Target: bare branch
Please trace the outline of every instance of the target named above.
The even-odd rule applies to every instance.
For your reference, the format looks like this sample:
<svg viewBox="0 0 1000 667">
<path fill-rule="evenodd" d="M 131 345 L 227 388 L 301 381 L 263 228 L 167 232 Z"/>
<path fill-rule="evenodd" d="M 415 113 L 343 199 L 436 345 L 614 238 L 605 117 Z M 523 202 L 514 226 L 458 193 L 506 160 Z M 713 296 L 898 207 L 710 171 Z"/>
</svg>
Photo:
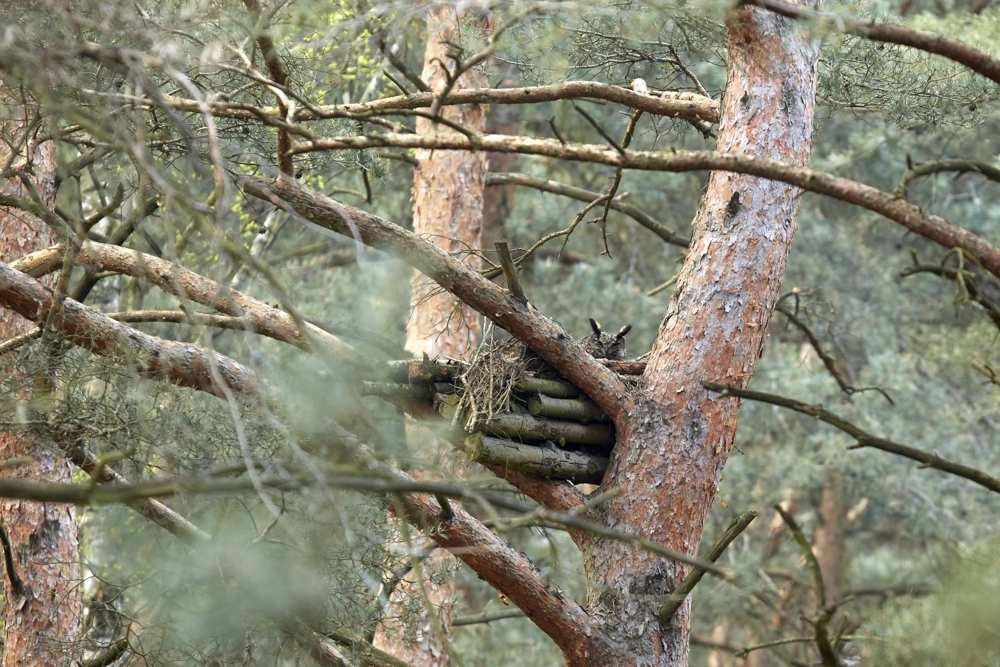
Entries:
<svg viewBox="0 0 1000 667">
<path fill-rule="evenodd" d="M 888 393 L 883 389 L 877 386 L 865 387 L 855 387 L 847 381 L 836 360 L 826 352 L 819 339 L 807 324 L 803 321 L 791 310 L 783 305 L 781 298 L 774 310 L 779 312 L 804 333 L 816 353 L 820 358 L 829 373 L 835 380 L 843 392 L 848 395 L 869 391 L 878 391 L 892 406 L 894 403 Z"/>
<path fill-rule="evenodd" d="M 955 171 L 960 175 L 966 173 L 977 173 L 992 181 L 1000 182 L 1000 168 L 986 162 L 977 160 L 956 159 L 936 161 L 920 164 L 908 168 L 893 194 L 903 198 L 907 197 L 910 183 L 917 178 L 940 173 Z"/>
<path fill-rule="evenodd" d="M 800 6 L 788 4 L 779 0 L 741 0 L 740 5 L 759 6 L 789 18 L 821 21 L 828 26 L 839 31 L 860 36 L 870 40 L 907 46 L 944 57 L 959 63 L 989 79 L 1000 84 L 1000 61 L 960 41 L 944 37 L 935 33 L 917 30 L 897 25 L 891 25 L 874 22 L 862 22 L 850 19 L 836 13 L 819 12 Z"/>
<path fill-rule="evenodd" d="M 780 504 L 775 504 L 774 508 L 784 521 L 797 543 L 809 568 L 820 607 L 826 607 L 826 593 L 822 574 L 819 564 L 805 535 L 791 514 L 785 511 Z"/>
<path fill-rule="evenodd" d="M 672 153 L 627 150 L 620 152 L 604 146 L 566 143 L 551 140 L 495 135 L 466 136 L 453 133 L 432 133 L 423 135 L 389 134 L 331 138 L 295 146 L 293 153 L 319 150 L 391 147 L 508 152 L 536 155 L 642 170 L 677 172 L 712 170 L 740 173 L 784 182 L 806 190 L 854 204 L 875 212 L 947 248 L 959 248 L 977 258 L 990 273 L 1000 277 L 1000 251 L 980 237 L 941 218 L 887 193 L 866 185 L 827 173 L 759 156 L 734 153 L 703 151 L 680 151 Z"/>
<path fill-rule="evenodd" d="M 715 123 L 719 121 L 719 101 L 691 93 L 664 92 L 657 94 L 643 94 L 624 87 L 589 81 L 569 81 L 562 83 L 520 88 L 473 88 L 450 91 L 441 104 L 449 106 L 471 104 L 531 104 L 574 99 L 593 99 L 611 102 L 655 115 Z M 297 110 L 293 120 L 299 122 L 330 118 L 351 118 L 367 114 L 376 114 L 394 110 L 432 107 L 437 96 L 429 91 L 408 95 L 389 97 L 358 104 L 316 106 Z M 278 108 L 256 107 L 218 101 L 205 102 L 211 113 L 216 116 L 257 121 L 261 115 L 283 120 L 285 116 Z M 173 96 L 163 96 L 160 102 L 176 110 L 200 113 L 203 109 L 197 101 Z M 152 104 L 153 100 L 119 95 L 119 99 L 140 104 Z"/>
<path fill-rule="evenodd" d="M 948 258 L 947 253 L 940 264 L 934 265 L 923 264 L 919 262 L 916 252 L 912 251 L 914 264 L 900 272 L 901 278 L 920 273 L 930 273 L 955 282 L 959 285 L 964 299 L 978 303 L 986 312 L 995 325 L 1000 329 L 1000 305 L 987 294 L 987 290 L 997 293 L 994 285 L 992 290 L 982 282 L 990 278 L 977 272 L 978 267 L 971 261 L 966 264 L 964 257 L 959 256 L 957 266 L 948 266 L 944 263 Z"/>
<path fill-rule="evenodd" d="M 528 187 L 569 197 L 581 201 L 591 202 L 600 198 L 601 194 L 550 180 L 517 173 L 494 172 L 487 175 L 486 186 L 516 185 Z M 689 239 L 682 237 L 669 229 L 650 215 L 638 207 L 623 201 L 619 198 L 609 199 L 610 208 L 631 217 L 642 226 L 657 235 L 664 241 L 673 245 L 686 248 L 689 243 Z"/>
<path fill-rule="evenodd" d="M 497 620 L 501 620 L 511 618 L 524 618 L 524 613 L 519 610 L 508 610 L 492 613 L 485 613 L 472 616 L 467 616 L 457 617 L 451 622 L 451 627 L 457 627 L 489 623 Z"/>
<path fill-rule="evenodd" d="M 308 339 L 302 332 L 291 315 L 166 260 L 130 249 L 87 241 L 82 246 L 76 259 L 78 263 L 94 270 L 125 274 L 147 281 L 174 295 L 214 309 L 231 317 L 239 318 L 254 332 L 289 343 L 305 350 L 313 350 L 313 343 L 320 343 L 324 351 L 344 359 L 363 359 L 352 347 L 315 325 L 307 325 Z M 37 276 L 58 269 L 62 264 L 63 246 L 58 245 L 22 258 L 16 265 L 30 275 Z"/>
<path fill-rule="evenodd" d="M 107 355 L 126 350 L 137 354 L 141 363 L 140 374 L 168 380 L 180 386 L 196 388 L 221 397 L 224 391 L 211 380 L 211 367 L 215 365 L 222 380 L 236 393 L 245 394 L 251 393 L 259 383 L 254 373 L 234 360 L 212 351 L 192 345 L 159 339 L 126 326 L 71 299 L 65 298 L 55 326 L 69 342 L 100 355 Z M 27 319 L 38 322 L 46 317 L 53 305 L 53 296 L 42 284 L 6 264 L 0 263 L 0 305 L 11 309 Z"/>
<path fill-rule="evenodd" d="M 190 546 L 204 543 L 211 539 L 210 535 L 206 533 L 182 516 L 159 501 L 152 499 L 145 499 L 130 503 L 130 507 L 150 521 L 160 526 Z M 70 460 L 76 465 L 89 474 L 93 475 L 97 468 L 98 459 L 88 450 L 82 446 L 77 446 L 70 454 Z M 98 483 L 122 483 L 126 480 L 111 468 L 104 466 L 97 478 Z"/>
<path fill-rule="evenodd" d="M 677 587 L 658 611 L 658 616 L 662 622 L 668 622 L 687 597 L 704 576 L 705 572 L 699 568 L 694 568 Z M 702 559 L 711 562 L 715 562 L 721 557 L 725 550 L 749 525 L 759 514 L 754 511 L 748 511 L 735 518 L 725 532 L 709 549 Z"/>
<path fill-rule="evenodd" d="M 992 491 L 1000 492 L 1000 480 L 973 468 L 946 460 L 937 455 L 871 435 L 853 424 L 822 408 L 783 397 L 711 382 L 701 382 L 702 387 L 710 391 L 717 392 L 722 396 L 742 398 L 772 404 L 806 414 L 832 425 L 856 439 L 858 443 L 850 448 L 870 447 L 915 460 L 921 463 L 921 467 L 937 469 L 964 478 Z"/>
</svg>

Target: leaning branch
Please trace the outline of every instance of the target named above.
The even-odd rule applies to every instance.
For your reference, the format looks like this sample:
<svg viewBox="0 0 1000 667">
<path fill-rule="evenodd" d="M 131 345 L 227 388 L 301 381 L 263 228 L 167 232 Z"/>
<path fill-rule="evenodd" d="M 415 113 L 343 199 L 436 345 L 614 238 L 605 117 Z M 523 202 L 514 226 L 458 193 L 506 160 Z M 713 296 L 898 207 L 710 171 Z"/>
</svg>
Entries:
<svg viewBox="0 0 1000 667">
<path fill-rule="evenodd" d="M 387 134 L 322 139 L 295 145 L 293 152 L 304 153 L 313 151 L 393 147 L 447 150 L 489 151 L 536 155 L 641 170 L 677 172 L 714 170 L 740 173 L 784 182 L 808 191 L 832 197 L 873 211 L 947 248 L 959 248 L 977 258 L 990 273 L 1000 277 L 1000 250 L 976 235 L 895 196 L 872 187 L 827 173 L 755 155 L 706 151 L 682 151 L 667 153 L 645 151 L 617 150 L 601 145 L 566 143 L 552 140 L 499 135 L 466 136 L 459 133 Z"/>
<path fill-rule="evenodd" d="M 993 477 L 979 470 L 950 461 L 933 454 L 889 440 L 871 435 L 858 427 L 821 407 L 807 404 L 780 396 L 738 388 L 731 385 L 702 381 L 701 386 L 709 391 L 718 392 L 720 396 L 742 398 L 775 405 L 806 414 L 834 426 L 857 440 L 857 444 L 850 448 L 871 447 L 920 462 L 924 468 L 933 468 L 971 481 L 992 491 L 1000 492 L 1000 480 Z"/>
<path fill-rule="evenodd" d="M 160 526 L 190 546 L 203 544 L 211 539 L 210 535 L 202 530 L 178 513 L 155 499 L 142 499 L 128 505 L 148 520 Z M 70 455 L 70 460 L 85 472 L 92 475 L 98 468 L 98 459 L 88 450 L 81 446 L 74 449 Z M 109 467 L 105 466 L 101 469 L 96 481 L 101 484 L 117 483 L 121 484 L 126 482 L 125 478 Z"/>
<path fill-rule="evenodd" d="M 658 616 L 661 622 L 668 622 L 687 597 L 704 576 L 705 571 L 699 568 L 694 568 L 671 594 L 667 601 L 658 609 Z M 714 543 L 702 559 L 714 563 L 719 559 L 732 541 L 741 534 L 758 515 L 756 511 L 746 511 L 733 521 L 722 536 Z"/>
<path fill-rule="evenodd" d="M 526 557 L 484 526 L 459 506 L 452 504 L 450 518 L 445 518 L 441 506 L 432 494 L 407 494 L 405 502 L 408 521 L 423 530 L 427 530 L 438 545 L 449 550 L 475 571 L 478 576 L 498 590 L 527 615 L 539 628 L 553 639 L 563 652 L 568 664 L 601 664 L 601 655 L 610 655 L 608 640 L 596 629 L 593 621 L 584 609 L 553 587 Z"/>
<path fill-rule="evenodd" d="M 1000 61 L 960 41 L 947 38 L 935 33 L 917 30 L 897 25 L 852 20 L 835 13 L 819 12 L 800 6 L 788 4 L 779 0 L 743 0 L 740 4 L 758 6 L 786 17 L 796 19 L 817 20 L 841 32 L 852 34 L 874 41 L 896 44 L 910 47 L 950 59 L 995 82 L 1000 83 Z"/>
<path fill-rule="evenodd" d="M 272 38 L 263 30 L 264 26 L 256 26 L 259 31 L 256 41 L 266 65 L 269 74 L 273 82 L 282 88 L 286 88 L 288 83 L 287 75 L 279 57 Z M 278 128 L 277 152 L 279 171 L 290 176 L 294 173 L 292 158 L 287 152 L 291 145 L 291 139 L 287 129 Z M 243 4 L 258 23 L 262 20 L 261 8 L 258 0 L 243 0 Z M 276 89 L 272 89 L 278 99 L 279 105 L 280 119 L 285 120 L 287 112 L 282 95 Z M 202 102 L 199 106 L 203 110 L 204 106 Z"/>
<path fill-rule="evenodd" d="M 246 192 L 293 212 L 320 226 L 359 240 L 368 245 L 397 255 L 528 346 L 572 383 L 586 393 L 614 420 L 631 410 L 632 399 L 623 381 L 593 357 L 557 324 L 527 304 L 519 302 L 503 289 L 487 280 L 458 259 L 413 233 L 369 213 L 335 201 L 290 179 L 280 177 L 274 182 L 247 180 L 243 187 Z"/>
<path fill-rule="evenodd" d="M 251 393 L 258 384 L 255 374 L 237 362 L 221 354 L 192 345 L 157 338 L 126 326 L 71 299 L 66 298 L 53 324 L 69 342 L 100 355 L 119 354 L 124 351 L 137 355 L 139 372 L 143 375 L 169 381 L 180 386 L 196 388 L 219 397 L 225 397 L 225 390 L 212 380 L 213 369 L 232 392 L 243 394 Z M 37 322 L 44 322 L 53 304 L 52 294 L 39 282 L 6 264 L 0 263 L 0 305 L 15 311 L 24 318 Z"/>
</svg>

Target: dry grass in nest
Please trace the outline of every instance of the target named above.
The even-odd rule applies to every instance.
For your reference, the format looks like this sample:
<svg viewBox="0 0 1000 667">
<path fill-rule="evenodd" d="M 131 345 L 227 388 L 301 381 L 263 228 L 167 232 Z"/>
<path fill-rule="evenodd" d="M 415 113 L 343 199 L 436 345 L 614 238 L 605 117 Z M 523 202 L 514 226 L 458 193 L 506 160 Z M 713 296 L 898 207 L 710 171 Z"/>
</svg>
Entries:
<svg viewBox="0 0 1000 667">
<path fill-rule="evenodd" d="M 460 397 L 457 408 L 456 420 L 463 420 L 463 427 L 470 431 L 475 422 L 489 419 L 498 414 L 517 411 L 513 401 L 514 388 L 520 378 L 526 375 L 529 367 L 539 363 L 539 358 L 516 339 L 499 341 L 492 339 L 478 350 L 467 370 L 456 382 L 456 392 Z"/>
</svg>

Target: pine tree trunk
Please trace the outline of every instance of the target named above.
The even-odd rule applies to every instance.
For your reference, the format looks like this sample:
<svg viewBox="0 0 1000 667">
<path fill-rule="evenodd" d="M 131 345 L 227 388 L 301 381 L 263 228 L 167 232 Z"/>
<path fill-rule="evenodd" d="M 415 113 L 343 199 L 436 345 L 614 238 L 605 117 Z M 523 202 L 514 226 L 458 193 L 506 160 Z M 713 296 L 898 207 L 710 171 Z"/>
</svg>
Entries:
<svg viewBox="0 0 1000 667">
<path fill-rule="evenodd" d="M 414 231 L 452 254 L 481 249 L 483 202 L 487 165 L 486 155 L 473 152 L 420 150 L 417 154 L 418 163 L 414 177 Z M 407 350 L 415 357 L 468 359 L 476 348 L 480 330 L 478 313 L 419 273 L 412 280 L 411 313 L 407 326 Z M 450 43 L 459 43 L 459 22 L 463 31 L 491 28 L 447 7 L 430 10 L 427 22 L 427 40 L 422 79 L 435 92 L 448 85 L 442 62 L 454 73 L 455 61 L 448 57 Z M 376 636 L 376 645 L 417 667 L 443 667 L 450 664 L 449 655 L 432 631 L 431 619 L 423 615 L 412 622 L 406 638 L 401 627 L 382 626 Z M 446 552 L 437 549 L 423 564 L 423 585 L 428 600 L 434 607 L 442 631 L 448 634 L 456 592 L 453 574 L 447 570 L 455 566 L 455 560 Z M 444 118 L 477 132 L 485 132 L 487 106 L 478 104 L 445 107 L 442 111 Z M 405 600 L 422 595 L 411 575 L 401 583 L 389 611 L 397 613 L 406 605 Z M 473 68 L 458 78 L 454 89 L 489 87 L 484 72 Z M 465 462 L 448 447 L 446 465 L 452 475 L 464 476 Z M 447 127 L 418 117 L 417 133 L 448 131 Z M 414 429 L 409 438 L 412 446 L 428 435 L 421 429 Z M 470 263 L 474 263 L 473 254 L 464 255 Z"/>
<path fill-rule="evenodd" d="M 414 176 L 414 231 L 449 252 L 458 253 L 480 249 L 484 191 L 487 168 L 487 155 L 477 152 L 420 150 L 416 153 L 419 163 Z M 466 358 L 478 343 L 479 317 L 477 312 L 421 275 L 415 274 L 411 302 L 412 312 L 407 324 L 407 349 L 420 357 L 425 351 L 431 358 L 442 357 Z M 439 91 L 447 85 L 441 62 L 454 69 L 454 61 L 448 58 L 448 43 L 458 42 L 458 22 L 467 20 L 449 8 L 438 8 L 430 12 L 427 23 L 428 38 L 422 78 L 432 90 Z M 487 105 L 472 104 L 443 107 L 443 117 L 476 132 L 485 132 Z M 474 69 L 462 75 L 453 88 L 457 89 L 489 87 L 484 72 Z M 417 118 L 417 133 L 451 130 L 424 118 Z M 473 30 L 467 22 L 461 30 Z"/>
<path fill-rule="evenodd" d="M 845 559 L 845 526 L 847 509 L 843 501 L 843 474 L 836 469 L 825 471 L 818 524 L 814 536 L 813 550 L 822 571 L 827 600 L 831 602 L 839 598 L 844 593 Z"/>
<path fill-rule="evenodd" d="M 77 518 L 73 506 L 4 499 L 0 504 L 0 519 L 10 538 L 16 571 L 23 583 L 23 594 L 15 594 L 8 577 L 4 591 L 5 638 L 2 667 L 26 667 L 74 664 L 79 652 L 81 608 Z M 72 480 L 70 467 L 64 455 L 50 443 L 38 442 L 17 434 L 0 432 L 0 462 L 21 456 L 31 456 L 33 465 L 1 471 L 2 476 L 68 483 Z M 0 210 L 0 261 L 6 262 L 55 243 L 51 230 L 40 221 L 20 211 Z M 55 176 L 53 144 L 48 142 L 30 151 L 34 176 L 32 181 L 44 203 L 52 207 L 55 199 Z M 8 309 L 0 309 L 0 341 L 26 332 L 35 326 Z M 27 191 L 12 179 L 5 182 L 7 194 L 28 197 Z M 0 146 L 0 162 L 5 163 L 9 157 L 5 146 Z M 10 112 L 14 106 L 2 101 L 0 109 Z M 23 118 L 23 113 L 4 113 L 7 118 Z M 18 129 L 8 125 L 4 131 L 16 133 Z"/>
<path fill-rule="evenodd" d="M 635 410 L 618 424 L 618 441 L 602 490 L 624 489 L 601 509 L 603 523 L 618 530 L 639 534 L 690 554 L 696 554 L 705 519 L 711 507 L 721 472 L 734 440 L 741 402 L 716 396 L 699 386 L 704 379 L 746 386 L 755 367 L 784 273 L 786 258 L 796 226 L 799 189 L 775 182 L 731 173 L 713 172 L 694 224 L 694 237 L 653 350 Z M 729 64 L 718 150 L 764 155 L 802 165 L 808 160 L 811 142 L 818 45 L 810 43 L 792 22 L 757 8 L 745 7 L 731 12 L 728 28 Z M 690 569 L 615 541 L 603 540 L 585 552 L 589 584 L 588 607 L 612 641 L 623 647 L 619 665 L 654 665 L 676 667 L 688 664 L 690 598 L 666 625 L 657 620 L 655 600 L 670 591 Z"/>
</svg>

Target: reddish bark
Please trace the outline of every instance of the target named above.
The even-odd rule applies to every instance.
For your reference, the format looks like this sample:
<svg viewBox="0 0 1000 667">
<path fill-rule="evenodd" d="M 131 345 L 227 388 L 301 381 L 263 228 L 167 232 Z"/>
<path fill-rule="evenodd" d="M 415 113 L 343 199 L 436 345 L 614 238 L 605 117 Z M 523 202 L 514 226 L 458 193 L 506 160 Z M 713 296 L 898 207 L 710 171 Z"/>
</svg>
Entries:
<svg viewBox="0 0 1000 667">
<path fill-rule="evenodd" d="M 561 648 L 568 665 L 602 666 L 623 664 L 617 661 L 617 651 L 594 625 L 586 611 L 548 582 L 527 558 L 493 533 L 459 507 L 453 505 L 454 519 L 444 519 L 440 506 L 434 498 L 425 494 L 409 494 L 406 499 L 410 522 L 419 527 L 432 530 L 432 539 L 468 565 L 485 581 L 501 591 Z"/>
<path fill-rule="evenodd" d="M 477 269 L 478 261 L 472 252 L 481 248 L 483 200 L 487 163 L 485 154 L 456 151 L 417 151 L 418 164 L 414 172 L 413 228 L 415 233 Z M 417 272 L 411 282 L 411 313 L 407 323 L 407 350 L 416 357 L 469 359 L 479 341 L 479 312 Z M 457 72 L 458 63 L 450 56 L 452 45 L 460 41 L 460 30 L 474 30 L 476 22 L 468 15 L 448 7 L 430 10 L 427 19 L 427 41 L 421 78 L 430 90 L 437 93 L 452 87 L 457 90 L 489 87 L 485 73 L 475 68 L 463 73 L 452 84 L 450 80 Z M 416 667 L 445 667 L 451 663 L 442 637 L 434 635 L 431 617 L 425 613 L 411 621 L 416 636 L 412 641 L 388 630 L 384 622 L 376 636 L 376 644 Z M 456 591 L 454 577 L 447 570 L 453 562 L 447 552 L 438 549 L 424 562 L 425 576 L 422 583 L 428 602 L 433 605 L 440 632 L 449 634 Z M 476 103 L 442 107 L 441 117 L 478 133 L 485 132 L 487 106 Z M 397 588 L 390 609 L 398 611 L 403 607 L 397 602 L 420 594 L 416 582 L 407 577 Z M 466 461 L 448 447 L 445 466 L 451 474 L 464 478 Z M 417 118 L 417 133 L 425 133 L 447 128 L 427 118 Z M 419 430 L 409 430 L 411 447 L 421 439 Z M 481 27 L 487 31 L 492 27 L 486 24 Z"/>
<path fill-rule="evenodd" d="M 11 581 L 7 580 L 4 598 L 5 636 L 2 667 L 40 667 L 57 664 L 74 664 L 78 655 L 81 613 L 78 529 L 76 514 L 73 506 L 8 499 L 0 502 L 0 519 L 10 538 L 17 573 L 23 583 L 23 591 L 15 591 Z M 71 470 L 62 453 L 51 443 L 40 442 L 18 433 L 0 432 L 0 461 L 30 455 L 33 464 L 0 473 L 4 477 L 67 483 L 71 481 Z M 38 219 L 15 210 L 0 210 L 0 260 L 7 261 L 53 243 L 53 232 Z M 51 207 L 56 195 L 54 149 L 50 142 L 34 148 L 29 140 L 30 166 L 19 160 L 21 168 L 33 168 L 35 177 L 32 182 L 43 202 Z M 31 324 L 10 309 L 0 309 L 0 341 L 26 332 Z M 28 196 L 24 188 L 13 179 L 4 182 L 3 193 L 14 196 Z M 3 145 L 0 149 L 0 162 L 6 162 L 10 154 Z M 3 104 L 0 109 L 13 111 Z M 4 116 L 21 116 L 15 112 Z"/>
<path fill-rule="evenodd" d="M 744 175 L 714 172 L 693 224 L 694 235 L 644 376 L 646 385 L 633 412 L 618 422 L 619 434 L 612 462 L 601 488 L 623 487 L 623 491 L 605 504 L 603 519 L 609 527 L 643 535 L 688 554 L 695 554 L 720 475 L 735 436 L 740 405 L 735 401 L 724 403 L 700 387 L 700 380 L 717 377 L 744 387 L 753 372 L 784 273 L 786 259 L 796 225 L 799 191 L 795 187 Z M 811 144 L 817 52 L 787 21 L 755 7 L 734 11 L 728 28 L 729 64 L 718 151 L 765 155 L 801 166 L 808 159 Z M 590 587 L 588 609 L 603 625 L 605 632 L 628 652 L 617 664 L 685 665 L 687 661 L 690 601 L 685 603 L 668 627 L 657 622 L 652 596 L 665 594 L 690 569 L 613 541 L 603 541 L 585 555 Z"/>
<path fill-rule="evenodd" d="M 813 550 L 822 572 L 827 599 L 832 602 L 838 599 L 844 591 L 845 562 L 845 528 L 847 508 L 843 501 L 843 476 L 839 470 L 828 470 L 824 476 L 818 524 L 814 535 Z"/>
<path fill-rule="evenodd" d="M 469 253 L 463 257 L 470 265 L 478 266 L 471 251 L 481 248 L 481 223 L 487 163 L 486 155 L 477 152 L 418 150 L 417 155 L 418 164 L 414 174 L 414 232 L 452 254 Z M 424 353 L 432 357 L 467 358 L 478 342 L 479 313 L 421 276 L 414 280 L 411 301 L 412 313 L 407 325 L 407 349 L 419 357 Z M 465 18 L 447 7 L 431 11 L 427 22 L 428 38 L 422 78 L 433 91 L 443 91 L 448 85 L 449 70 L 453 74 L 457 63 L 448 57 L 449 44 L 458 42 L 458 23 Z M 486 106 L 478 104 L 443 107 L 442 117 L 480 134 L 486 130 Z M 454 85 L 456 89 L 488 87 L 485 74 L 473 68 L 458 78 Z M 425 118 L 417 118 L 417 133 L 422 134 L 445 128 Z"/>
</svg>

